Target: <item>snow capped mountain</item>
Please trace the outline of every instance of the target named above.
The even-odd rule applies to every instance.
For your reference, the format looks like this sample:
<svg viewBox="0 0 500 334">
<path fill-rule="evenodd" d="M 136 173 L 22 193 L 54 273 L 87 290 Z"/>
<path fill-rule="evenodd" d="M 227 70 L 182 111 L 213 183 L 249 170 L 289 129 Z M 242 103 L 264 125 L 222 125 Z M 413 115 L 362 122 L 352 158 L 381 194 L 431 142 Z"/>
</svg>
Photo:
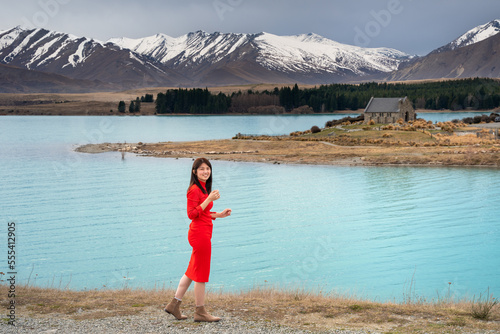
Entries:
<svg viewBox="0 0 500 334">
<path fill-rule="evenodd" d="M 53 73 L 76 79 L 95 80 L 105 83 L 112 83 L 132 88 L 138 86 L 149 85 L 184 84 L 188 81 L 166 68 L 161 68 L 161 64 L 149 58 L 144 57 L 129 50 L 123 50 L 115 45 L 59 32 L 50 31 L 43 29 L 27 29 L 19 27 L 0 32 L 0 63 L 38 71 Z"/>
<path fill-rule="evenodd" d="M 433 52 L 441 52 L 445 51 L 452 50 L 463 47 L 480 42 L 497 34 L 500 33 L 500 20 L 497 19 L 476 27 L 468 31 L 453 41 L 446 45 Z"/>
<path fill-rule="evenodd" d="M 164 64 L 175 59 L 174 66 L 182 64 L 186 62 L 199 63 L 208 60 L 213 63 L 230 54 L 247 41 L 247 36 L 242 34 L 226 34 L 216 33 L 210 34 L 202 31 L 198 31 L 194 33 L 190 33 L 177 38 L 173 38 L 164 34 L 159 34 L 152 36 L 139 39 L 117 38 L 113 38 L 107 41 L 117 45 L 125 49 L 129 49 L 140 54 L 152 57 Z"/>
<path fill-rule="evenodd" d="M 102 43 L 84 38 L 79 38 L 73 35 L 49 31 L 42 29 L 25 30 L 19 26 L 8 31 L 4 31 L 0 33 L 0 50 L 2 50 L 2 55 L 0 58 L 0 62 L 5 63 L 11 63 L 16 59 L 23 59 L 24 66 L 29 69 L 41 66 L 52 59 L 58 59 L 62 57 L 67 61 L 62 67 L 70 66 L 74 67 L 83 62 L 91 55 L 97 45 L 102 47 Z M 9 48 L 14 45 L 16 47 Z M 8 52 L 3 51 L 8 50 Z"/>
<path fill-rule="evenodd" d="M 437 49 L 425 56 L 417 58 L 409 62 L 402 64 L 398 70 L 391 73 L 383 79 L 385 80 L 418 80 L 422 79 L 455 78 L 485 77 L 490 78 L 500 78 L 500 57 L 497 56 L 500 52 L 500 20 L 495 20 L 470 30 L 457 39 L 446 45 Z"/>
<path fill-rule="evenodd" d="M 259 52 L 257 61 L 265 67 L 281 71 L 302 72 L 352 73 L 358 75 L 364 75 L 373 72 L 389 72 L 396 69 L 401 61 L 408 59 L 411 56 L 397 50 L 381 48 L 373 49 L 364 48 L 342 44 L 312 33 L 292 36 L 278 36 L 267 33 L 261 33 L 254 39 Z"/>
<path fill-rule="evenodd" d="M 293 36 L 279 36 L 267 33 L 252 34 L 216 33 L 210 34 L 202 31 L 198 31 L 175 38 L 161 34 L 140 39 L 114 38 L 107 41 L 143 55 L 155 58 L 162 63 L 175 67 L 184 67 L 190 65 L 208 63 L 215 64 L 234 55 L 236 59 L 251 54 L 256 56 L 253 61 L 267 69 L 283 72 L 304 73 L 329 73 L 333 74 L 346 73 L 358 75 L 375 72 L 388 72 L 397 68 L 400 62 L 410 58 L 407 54 L 393 49 L 380 48 L 376 49 L 368 49 L 342 44 L 312 33 Z"/>
<path fill-rule="evenodd" d="M 403 52 L 388 48 L 364 48 L 340 43 L 313 33 L 288 36 L 279 36 L 269 33 L 245 34 L 196 31 L 177 37 L 160 34 L 138 39 L 124 38 L 113 38 L 105 42 L 69 34 L 41 29 L 29 29 L 18 27 L 0 32 L 0 63 L 11 67 L 3 67 L 3 71 L 16 72 L 11 66 L 26 70 L 33 70 L 60 75 L 73 79 L 94 82 L 100 87 L 115 87 L 119 89 L 160 86 L 206 86 L 263 83 L 287 83 L 322 84 L 390 78 L 397 80 L 407 80 L 430 77 L 495 76 L 500 65 L 494 56 L 496 49 L 495 43 L 500 35 L 500 20 L 495 20 L 470 30 L 454 41 L 431 53 L 432 57 L 413 57 Z M 464 53 L 449 55 L 445 51 L 467 50 L 468 54 L 482 54 L 472 59 Z M 58 77 L 52 79 L 59 82 L 65 81 Z M 37 78 L 44 77 L 37 73 Z"/>
<path fill-rule="evenodd" d="M 107 42 L 115 44 L 119 46 L 124 49 L 128 49 L 138 53 L 147 55 L 155 58 L 159 58 L 162 51 L 170 48 L 173 44 L 173 38 L 164 34 L 156 34 L 156 35 L 144 38 L 137 39 L 125 38 L 127 37 L 119 38 L 113 38 L 107 41 Z"/>
<path fill-rule="evenodd" d="M 368 49 L 342 44 L 312 33 L 293 36 L 279 36 L 267 33 L 250 34 L 193 32 L 176 38 L 161 34 L 138 39 L 124 38 L 113 38 L 105 42 L 43 29 L 28 29 L 17 27 L 0 33 L 0 63 L 23 68 L 53 73 L 76 79 L 93 80 L 130 87 L 144 86 L 242 84 L 268 82 L 328 83 L 348 80 L 353 77 L 390 72 L 411 57 L 404 53 L 393 49 Z"/>
</svg>

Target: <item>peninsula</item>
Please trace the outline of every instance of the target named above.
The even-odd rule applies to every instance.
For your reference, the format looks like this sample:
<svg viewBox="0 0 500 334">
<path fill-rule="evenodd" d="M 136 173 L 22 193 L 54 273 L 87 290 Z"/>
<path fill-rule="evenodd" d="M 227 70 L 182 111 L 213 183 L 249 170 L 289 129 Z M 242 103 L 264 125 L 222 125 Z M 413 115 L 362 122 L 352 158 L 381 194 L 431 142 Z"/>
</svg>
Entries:
<svg viewBox="0 0 500 334">
<path fill-rule="evenodd" d="M 473 166 L 500 167 L 500 141 L 498 137 L 498 128 L 489 128 L 482 124 L 469 127 L 464 124 L 440 123 L 436 126 L 424 121 L 417 121 L 410 124 L 393 125 L 346 123 L 323 129 L 315 133 L 310 130 L 292 133 L 288 136 L 247 136 L 238 134 L 231 139 L 182 142 L 138 143 L 111 143 L 89 144 L 78 147 L 75 151 L 87 153 L 121 152 L 123 159 L 128 154 L 166 158 L 192 158 L 204 156 L 214 160 L 222 160 L 246 162 L 261 162 L 279 164 L 301 164 L 359 166 Z"/>
</svg>

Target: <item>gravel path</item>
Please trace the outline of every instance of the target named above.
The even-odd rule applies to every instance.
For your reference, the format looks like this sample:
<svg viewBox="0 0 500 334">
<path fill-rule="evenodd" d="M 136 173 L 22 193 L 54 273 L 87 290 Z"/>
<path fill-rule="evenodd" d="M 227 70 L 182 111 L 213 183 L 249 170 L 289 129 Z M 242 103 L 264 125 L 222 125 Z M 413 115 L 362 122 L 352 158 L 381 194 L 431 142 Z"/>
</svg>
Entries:
<svg viewBox="0 0 500 334">
<path fill-rule="evenodd" d="M 494 129 L 499 129 L 500 127 L 500 122 L 495 122 L 495 123 L 477 124 L 473 124 L 470 126 L 475 127 L 487 128 Z"/>
<path fill-rule="evenodd" d="M 282 334 L 286 333 L 295 334 L 376 334 L 381 332 L 370 330 L 350 330 L 340 329 L 323 331 L 307 330 L 301 330 L 283 326 L 266 321 L 254 321 L 244 320 L 224 312 L 217 312 L 217 315 L 223 317 L 222 321 L 215 323 L 195 323 L 191 317 L 184 321 L 179 321 L 157 309 L 150 308 L 137 315 L 117 316 L 99 319 L 75 320 L 66 315 L 57 314 L 45 315 L 38 315 L 31 317 L 20 316 L 16 320 L 16 327 L 9 325 L 4 321 L 0 322 L 0 333 L 28 334 L 141 334 L 152 333 L 157 334 L 161 333 L 176 334 L 192 333 L 207 334 Z M 498 332 L 489 330 L 467 331 L 454 328 L 453 333 L 481 334 L 494 334 Z"/>
<path fill-rule="evenodd" d="M 224 319 L 217 323 L 195 323 L 191 318 L 185 321 L 178 321 L 158 310 L 147 310 L 138 315 L 109 317 L 101 319 L 75 320 L 63 315 L 55 314 L 51 316 L 35 317 L 26 317 L 22 316 L 17 319 L 15 327 L 8 325 L 3 321 L 0 325 L 0 333 L 59 334 L 98 334 L 103 333 L 107 334 L 152 333 L 166 333 L 170 334 L 185 333 L 222 334 L 245 333 L 264 333 L 268 334 L 289 333 L 297 334 L 308 333 L 319 333 L 285 327 L 262 321 L 244 321 L 229 314 L 217 313 Z M 377 333 L 372 331 L 333 330 L 321 333 L 357 334 Z"/>
</svg>

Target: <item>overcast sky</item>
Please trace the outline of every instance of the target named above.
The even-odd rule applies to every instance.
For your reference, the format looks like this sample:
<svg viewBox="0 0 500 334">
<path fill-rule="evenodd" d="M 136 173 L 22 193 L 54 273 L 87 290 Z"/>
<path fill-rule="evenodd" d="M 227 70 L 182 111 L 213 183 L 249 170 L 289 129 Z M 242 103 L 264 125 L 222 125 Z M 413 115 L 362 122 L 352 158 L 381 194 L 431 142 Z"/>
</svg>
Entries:
<svg viewBox="0 0 500 334">
<path fill-rule="evenodd" d="M 292 35 L 312 32 L 342 43 L 368 47 L 391 47 L 410 54 L 425 55 L 436 48 L 448 43 L 475 26 L 500 18 L 500 0 L 307 0 L 155 0 L 24 0 L 5 3 L 0 13 L 0 31 L 20 25 L 28 27 L 39 27 L 105 41 L 112 37 L 124 37 L 137 38 L 162 33 L 175 37 L 194 31 L 248 33 L 266 32 L 279 35 Z"/>
</svg>

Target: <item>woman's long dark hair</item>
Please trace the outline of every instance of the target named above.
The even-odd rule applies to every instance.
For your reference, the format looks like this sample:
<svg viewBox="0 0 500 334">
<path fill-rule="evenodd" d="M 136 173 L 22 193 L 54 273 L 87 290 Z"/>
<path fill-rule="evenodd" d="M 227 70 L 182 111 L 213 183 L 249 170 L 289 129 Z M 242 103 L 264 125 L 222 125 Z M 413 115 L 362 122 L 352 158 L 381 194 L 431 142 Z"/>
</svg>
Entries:
<svg viewBox="0 0 500 334">
<path fill-rule="evenodd" d="M 189 190 L 193 184 L 196 184 L 201 191 L 205 194 L 209 194 L 211 192 L 212 182 L 212 168 L 211 164 L 208 159 L 204 158 L 197 158 L 193 163 L 193 165 L 191 171 L 191 176 L 190 183 L 188 189 Z M 197 169 L 204 163 L 207 164 L 211 171 L 210 176 L 207 180 L 205 185 L 206 189 L 206 192 L 205 190 L 201 185 L 196 173 Z"/>
</svg>

